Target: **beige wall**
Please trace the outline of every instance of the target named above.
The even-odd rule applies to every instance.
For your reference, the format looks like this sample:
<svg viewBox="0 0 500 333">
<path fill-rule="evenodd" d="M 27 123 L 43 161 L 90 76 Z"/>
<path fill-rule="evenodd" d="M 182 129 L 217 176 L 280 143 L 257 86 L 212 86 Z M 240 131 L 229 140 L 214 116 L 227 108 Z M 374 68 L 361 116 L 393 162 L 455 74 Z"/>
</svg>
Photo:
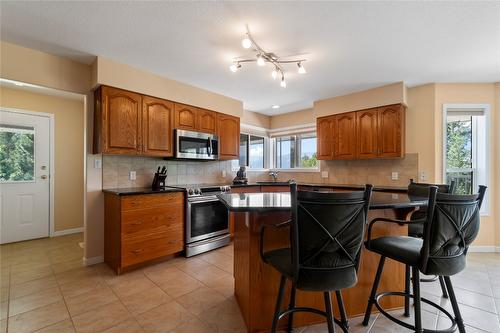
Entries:
<svg viewBox="0 0 500 333">
<path fill-rule="evenodd" d="M 243 117 L 243 104 L 241 101 L 176 81 L 120 63 L 100 57 L 97 57 L 97 73 L 91 76 L 97 81 L 92 83 L 94 86 L 100 84 L 113 86 L 157 97 L 188 104 L 240 117 Z"/>
<path fill-rule="evenodd" d="M 259 113 L 246 110 L 244 110 L 243 115 L 239 121 L 243 124 L 260 127 L 265 129 L 269 129 L 270 127 L 271 116 L 264 115 Z"/>
<path fill-rule="evenodd" d="M 316 122 L 316 118 L 315 116 L 314 109 L 305 109 L 294 112 L 273 116 L 271 117 L 270 122 L 270 129 L 274 129 L 287 127 L 307 124 Z"/>
<path fill-rule="evenodd" d="M 0 87 L 0 104 L 4 107 L 21 109 L 31 111 L 42 112 L 54 114 L 55 120 L 55 187 L 54 210 L 54 230 L 59 231 L 83 227 L 84 215 L 84 204 L 83 200 L 84 194 L 83 164 L 84 150 L 84 105 L 83 100 L 79 101 L 60 97 L 39 94 L 22 90 Z"/>
<path fill-rule="evenodd" d="M 322 100 L 314 102 L 314 111 L 317 117 L 369 108 L 379 106 L 400 103 L 406 103 L 405 96 L 406 98 L 405 86 L 403 82 L 399 82 L 391 84 L 345 95 Z"/>
</svg>

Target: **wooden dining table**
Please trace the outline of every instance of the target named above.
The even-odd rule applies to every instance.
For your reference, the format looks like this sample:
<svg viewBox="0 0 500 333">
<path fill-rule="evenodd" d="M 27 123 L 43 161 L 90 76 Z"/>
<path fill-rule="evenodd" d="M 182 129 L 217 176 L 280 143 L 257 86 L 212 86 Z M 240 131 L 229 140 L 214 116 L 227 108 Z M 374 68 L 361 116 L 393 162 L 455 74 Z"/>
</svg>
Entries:
<svg viewBox="0 0 500 333">
<path fill-rule="evenodd" d="M 221 201 L 234 216 L 234 293 L 249 332 L 269 332 L 271 326 L 280 278 L 278 271 L 263 262 L 260 256 L 260 230 L 262 225 L 275 224 L 289 220 L 291 216 L 291 198 L 289 192 L 277 192 L 273 193 L 230 193 L 218 195 Z M 345 307 L 349 317 L 356 316 L 364 314 L 380 256 L 363 248 L 362 252 L 357 285 L 342 291 Z M 428 203 L 426 198 L 411 198 L 404 192 L 373 192 L 367 221 L 379 217 L 408 219 L 411 213 Z M 387 259 L 378 291 L 404 291 L 405 265 Z M 289 247 L 289 228 L 271 228 L 265 233 L 264 246 L 265 251 L 278 248 Z M 322 292 L 298 291 L 296 297 L 296 305 L 316 308 L 324 310 L 324 301 Z M 387 235 L 407 235 L 407 226 L 390 223 L 380 223 L 372 230 L 372 237 Z M 299 312 L 294 317 L 294 327 L 304 326 L 324 322 L 325 318 L 316 314 Z M 386 297 L 380 302 L 385 309 L 402 308 L 405 300 L 401 297 Z M 285 328 L 288 320 L 284 318 L 280 323 L 279 328 Z M 285 295 L 289 296 L 291 284 L 288 280 Z M 334 306 L 334 315 L 339 316 L 338 308 Z M 283 304 L 287 306 L 289 300 L 285 297 Z"/>
</svg>

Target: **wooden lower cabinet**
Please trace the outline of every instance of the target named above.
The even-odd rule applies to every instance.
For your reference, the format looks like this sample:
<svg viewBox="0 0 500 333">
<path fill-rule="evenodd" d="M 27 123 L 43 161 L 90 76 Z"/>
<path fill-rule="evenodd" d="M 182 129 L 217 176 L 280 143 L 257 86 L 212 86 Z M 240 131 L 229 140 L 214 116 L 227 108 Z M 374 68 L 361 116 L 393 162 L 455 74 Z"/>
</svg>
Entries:
<svg viewBox="0 0 500 333">
<path fill-rule="evenodd" d="M 120 196 L 113 194 L 105 193 L 105 261 L 118 275 L 124 269 L 156 259 L 183 251 L 184 247 L 184 193 L 171 193 L 140 195 Z"/>
</svg>

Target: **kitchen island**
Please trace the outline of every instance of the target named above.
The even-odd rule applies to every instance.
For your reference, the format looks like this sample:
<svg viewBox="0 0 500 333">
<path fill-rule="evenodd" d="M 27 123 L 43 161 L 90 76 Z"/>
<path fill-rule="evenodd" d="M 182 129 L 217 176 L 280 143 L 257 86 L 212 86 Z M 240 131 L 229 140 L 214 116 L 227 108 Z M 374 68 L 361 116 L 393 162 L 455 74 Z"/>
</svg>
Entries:
<svg viewBox="0 0 500 333">
<path fill-rule="evenodd" d="M 234 263 L 235 295 L 249 332 L 265 332 L 270 330 L 279 285 L 280 275 L 276 270 L 262 261 L 260 257 L 260 229 L 263 224 L 277 224 L 290 219 L 290 193 L 244 193 L 222 194 L 218 197 L 234 215 Z M 378 264 L 379 256 L 362 248 L 362 253 L 357 285 L 342 292 L 348 316 L 363 315 Z M 426 206 L 425 198 L 411 198 L 405 193 L 373 192 L 368 220 L 378 217 L 405 219 L 420 206 Z M 393 261 L 387 260 L 378 291 L 393 290 L 404 290 L 404 266 Z M 264 240 L 264 251 L 289 246 L 288 227 L 274 230 L 269 229 Z M 296 305 L 312 307 L 324 310 L 324 302 L 322 293 L 297 291 Z M 407 227 L 382 223 L 373 229 L 373 236 L 392 235 L 407 235 Z M 294 317 L 294 326 L 298 327 L 326 321 L 325 318 L 314 314 L 298 312 Z M 380 303 L 387 309 L 403 307 L 404 299 L 388 297 Z M 290 291 L 289 280 L 283 304 L 287 307 Z M 287 317 L 280 321 L 280 329 L 287 326 Z M 335 306 L 335 316 L 339 317 L 338 310 Z"/>
</svg>

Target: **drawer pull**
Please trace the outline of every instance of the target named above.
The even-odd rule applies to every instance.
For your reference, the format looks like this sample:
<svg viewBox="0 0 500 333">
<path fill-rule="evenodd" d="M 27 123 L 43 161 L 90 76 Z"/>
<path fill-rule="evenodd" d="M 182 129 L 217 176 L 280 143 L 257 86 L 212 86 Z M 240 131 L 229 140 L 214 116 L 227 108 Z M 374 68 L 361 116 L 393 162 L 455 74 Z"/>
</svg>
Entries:
<svg viewBox="0 0 500 333">
<path fill-rule="evenodd" d="M 137 249 L 130 251 L 134 254 L 138 254 L 144 251 L 142 250 L 144 249 Z"/>
</svg>

